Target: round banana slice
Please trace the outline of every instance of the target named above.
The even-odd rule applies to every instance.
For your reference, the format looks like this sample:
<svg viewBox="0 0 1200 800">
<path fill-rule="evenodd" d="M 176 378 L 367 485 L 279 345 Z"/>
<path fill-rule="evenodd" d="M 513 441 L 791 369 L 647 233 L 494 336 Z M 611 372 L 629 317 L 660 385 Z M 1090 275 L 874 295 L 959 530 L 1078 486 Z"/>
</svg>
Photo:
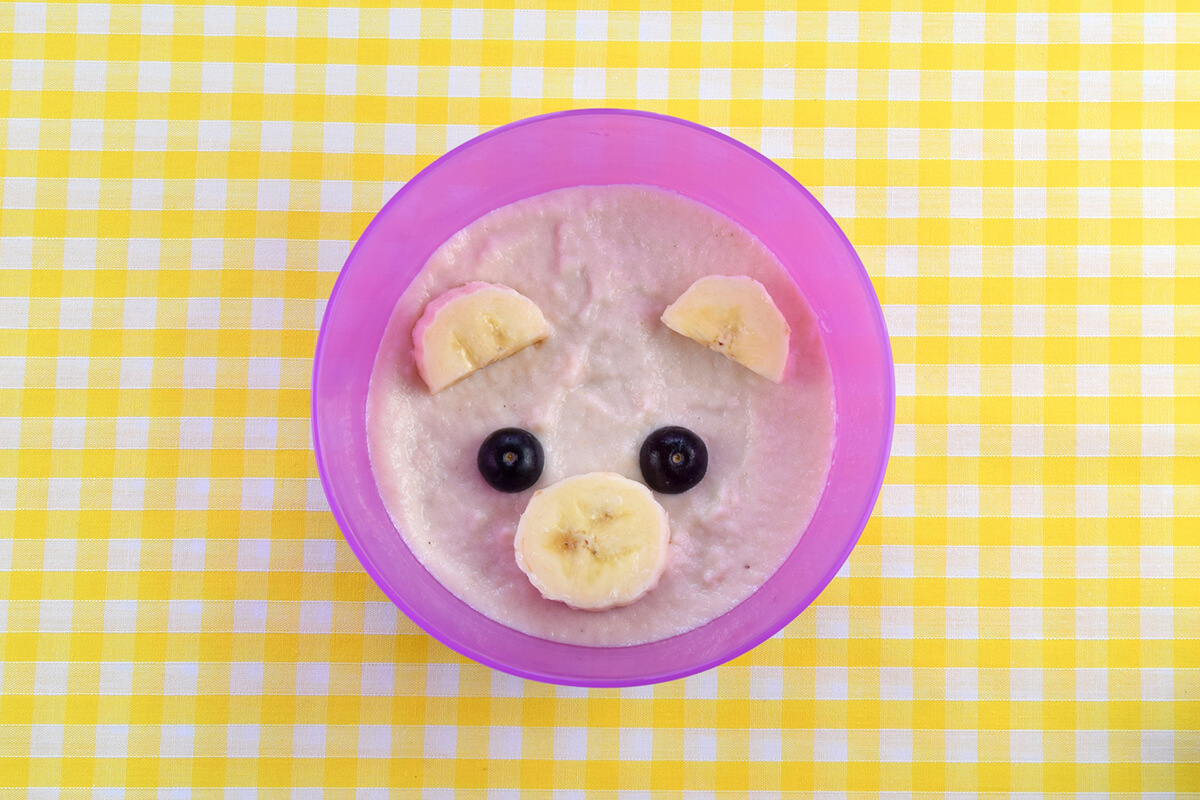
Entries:
<svg viewBox="0 0 1200 800">
<path fill-rule="evenodd" d="M 545 598 L 562 602 L 577 609 L 602 610 L 630 604 L 655 587 L 666 566 L 670 533 L 667 514 L 644 485 L 613 473 L 597 472 L 569 477 L 534 493 L 519 522 L 514 542 L 516 562 Z"/>
<path fill-rule="evenodd" d="M 790 328 L 782 314 L 763 285 L 750 277 L 713 275 L 698 279 L 663 312 L 661 319 L 670 329 L 690 338 L 777 383 L 782 381 L 789 352 Z"/>
</svg>

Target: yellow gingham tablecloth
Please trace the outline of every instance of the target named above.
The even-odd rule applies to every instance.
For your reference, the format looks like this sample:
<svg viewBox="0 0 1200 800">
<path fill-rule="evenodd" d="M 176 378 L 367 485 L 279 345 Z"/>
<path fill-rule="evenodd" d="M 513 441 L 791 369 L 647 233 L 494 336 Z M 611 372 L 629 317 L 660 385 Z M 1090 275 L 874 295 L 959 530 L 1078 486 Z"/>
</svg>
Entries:
<svg viewBox="0 0 1200 800">
<path fill-rule="evenodd" d="M 1000 0 L 811 5 L 603 4 L 371 7 L 25 2 L 0 4 L 0 138 L 4 142 L 0 250 L 0 782 L 11 796 L 74 797 L 95 786 L 174 798 L 286 793 L 374 799 L 390 787 L 432 797 L 536 798 L 913 793 L 1199 793 L 1200 768 L 1200 15 L 1191 3 Z M 357 235 L 396 189 L 447 148 L 507 121 L 557 109 L 605 105 L 663 111 L 723 130 L 772 157 L 812 190 L 846 229 L 874 280 L 893 336 L 898 394 L 896 438 L 883 496 L 857 550 L 820 600 L 774 639 L 727 666 L 675 683 L 624 691 L 557 688 L 518 680 L 457 657 L 401 617 L 359 567 L 328 512 L 311 453 L 308 386 L 316 332 L 332 284 Z"/>
</svg>

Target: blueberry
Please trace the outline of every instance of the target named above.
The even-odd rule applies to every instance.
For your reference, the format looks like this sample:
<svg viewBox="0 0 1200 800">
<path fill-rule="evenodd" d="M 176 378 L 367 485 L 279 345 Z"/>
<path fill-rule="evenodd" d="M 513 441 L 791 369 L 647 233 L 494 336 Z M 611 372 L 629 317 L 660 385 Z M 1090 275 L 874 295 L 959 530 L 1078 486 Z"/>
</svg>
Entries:
<svg viewBox="0 0 1200 800">
<path fill-rule="evenodd" d="M 640 451 L 640 465 L 643 476 L 649 487 L 655 491 L 666 494 L 679 494 L 696 486 L 706 474 L 708 463 L 708 452 L 703 440 L 696 434 L 688 429 L 678 426 L 668 426 L 656 430 L 645 439 Z"/>
<path fill-rule="evenodd" d="M 483 441 L 478 452 L 477 463 L 481 475 L 488 484 L 499 491 L 513 493 L 523 491 L 534 485 L 542 473 L 544 461 L 543 450 L 537 438 L 527 431 L 517 428 L 503 428 L 492 433 Z"/>
</svg>

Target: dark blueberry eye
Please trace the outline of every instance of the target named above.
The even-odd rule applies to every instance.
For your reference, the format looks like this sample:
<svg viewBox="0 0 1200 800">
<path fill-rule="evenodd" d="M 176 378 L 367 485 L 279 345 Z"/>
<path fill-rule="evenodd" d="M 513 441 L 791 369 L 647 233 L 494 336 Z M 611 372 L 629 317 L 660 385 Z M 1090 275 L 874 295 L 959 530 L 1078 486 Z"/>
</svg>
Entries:
<svg viewBox="0 0 1200 800">
<path fill-rule="evenodd" d="M 679 426 L 671 426 L 657 429 L 645 439 L 640 451 L 640 468 L 648 486 L 655 491 L 666 494 L 676 494 L 684 492 L 696 486 L 706 474 L 708 462 L 707 449 L 702 439 L 692 431 Z"/>
<path fill-rule="evenodd" d="M 517 428 L 502 428 L 490 434 L 480 446 L 477 461 L 479 471 L 488 484 L 499 491 L 513 493 L 528 489 L 538 480 L 543 470 L 544 458 L 543 449 L 535 436 L 527 431 Z"/>
</svg>

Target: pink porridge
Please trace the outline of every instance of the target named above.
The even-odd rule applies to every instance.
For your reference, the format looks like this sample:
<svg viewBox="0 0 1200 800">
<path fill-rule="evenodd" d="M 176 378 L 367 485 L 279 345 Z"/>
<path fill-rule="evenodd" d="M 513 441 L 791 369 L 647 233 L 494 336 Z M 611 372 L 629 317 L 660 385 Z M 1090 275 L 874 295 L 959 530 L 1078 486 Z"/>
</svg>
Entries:
<svg viewBox="0 0 1200 800">
<path fill-rule="evenodd" d="M 782 266 L 750 233 L 707 207 L 664 190 L 635 186 L 564 188 L 496 210 L 456 234 L 432 256 L 397 304 L 376 359 L 368 397 L 367 426 L 372 467 L 385 505 L 410 550 L 443 585 L 481 613 L 519 631 L 577 645 L 620 646 L 662 639 L 702 625 L 735 607 L 775 572 L 799 541 L 824 489 L 833 445 L 835 408 L 829 365 L 813 314 Z M 650 433 L 665 426 L 684 426 L 702 439 L 708 451 L 708 471 L 697 485 L 679 494 L 653 494 L 670 522 L 666 564 L 655 587 L 628 605 L 601 611 L 580 610 L 542 596 L 514 558 L 514 536 L 534 492 L 573 476 L 604 471 L 644 484 L 638 450 Z M 413 328 L 428 304 L 446 292 L 475 280 L 509 287 L 537 304 L 551 332 L 541 341 L 482 369 L 432 394 L 413 362 Z M 790 353 L 781 383 L 774 382 L 666 327 L 659 317 L 699 278 L 711 275 L 744 275 L 761 282 L 790 326 Z M 535 485 L 523 491 L 499 492 L 483 479 L 476 461 L 482 442 L 493 432 L 510 426 L 534 433 L 544 450 L 544 467 Z"/>
</svg>

